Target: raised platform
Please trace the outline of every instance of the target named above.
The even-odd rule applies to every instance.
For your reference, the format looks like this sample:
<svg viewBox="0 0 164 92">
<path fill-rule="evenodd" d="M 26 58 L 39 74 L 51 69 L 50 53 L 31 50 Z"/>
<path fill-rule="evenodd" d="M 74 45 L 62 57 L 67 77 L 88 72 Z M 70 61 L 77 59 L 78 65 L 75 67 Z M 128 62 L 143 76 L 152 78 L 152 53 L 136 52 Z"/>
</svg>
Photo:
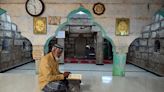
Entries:
<svg viewBox="0 0 164 92">
<path fill-rule="evenodd" d="M 75 63 L 88 64 L 96 64 L 96 59 L 92 59 L 80 58 L 65 58 L 64 63 Z M 103 62 L 103 64 L 112 64 L 114 62 L 112 60 L 108 60 L 106 58 Z"/>
</svg>

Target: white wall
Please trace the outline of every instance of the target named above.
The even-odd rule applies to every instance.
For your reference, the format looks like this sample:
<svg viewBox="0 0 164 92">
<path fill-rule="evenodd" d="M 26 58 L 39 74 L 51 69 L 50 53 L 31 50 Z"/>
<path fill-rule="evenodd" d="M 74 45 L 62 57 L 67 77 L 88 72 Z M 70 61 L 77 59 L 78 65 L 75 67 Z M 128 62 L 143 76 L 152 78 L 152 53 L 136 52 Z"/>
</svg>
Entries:
<svg viewBox="0 0 164 92">
<path fill-rule="evenodd" d="M 118 52 L 122 47 L 127 47 L 135 38 L 139 36 L 143 26 L 147 25 L 147 24 L 151 23 L 153 15 L 161 6 L 163 2 L 163 0 L 43 0 L 45 4 L 46 8 L 44 12 L 41 16 L 45 17 L 52 16 L 60 16 L 62 17 L 61 22 L 62 23 L 66 22 L 66 18 L 69 13 L 74 10 L 78 8 L 79 8 L 80 4 L 81 4 L 93 14 L 95 21 L 101 25 L 105 30 L 114 42 L 115 44 L 118 48 L 117 47 Z M 47 23 L 47 34 L 45 35 L 39 35 L 33 34 L 33 17 L 27 14 L 25 8 L 25 4 L 26 0 L 0 0 L 0 7 L 6 10 L 11 17 L 11 20 L 18 25 L 19 30 L 21 31 L 22 35 L 26 37 L 31 41 L 33 45 L 44 45 L 47 39 L 53 35 L 58 26 L 59 25 L 48 25 Z M 130 32 L 129 36 L 115 36 L 115 24 L 116 18 L 123 18 L 121 17 L 129 18 L 130 20 Z M 105 4 L 106 10 L 104 14 L 100 16 L 95 15 L 92 10 L 93 5 L 98 2 L 101 2 Z M 150 8 L 151 9 L 146 8 L 149 2 Z"/>
</svg>

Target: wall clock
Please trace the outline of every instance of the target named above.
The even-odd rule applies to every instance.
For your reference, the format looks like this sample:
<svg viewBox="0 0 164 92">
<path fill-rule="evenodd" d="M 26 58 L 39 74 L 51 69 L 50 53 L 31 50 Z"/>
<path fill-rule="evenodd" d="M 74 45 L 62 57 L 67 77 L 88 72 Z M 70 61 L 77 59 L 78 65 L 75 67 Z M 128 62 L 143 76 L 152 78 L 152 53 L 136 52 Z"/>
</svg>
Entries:
<svg viewBox="0 0 164 92">
<path fill-rule="evenodd" d="M 45 6 L 42 0 L 27 0 L 25 6 L 27 13 L 32 16 L 38 16 L 42 14 L 45 8 Z"/>
<path fill-rule="evenodd" d="M 97 3 L 95 3 L 93 7 L 93 12 L 97 15 L 101 15 L 105 12 L 105 8 L 104 4 L 103 4 L 99 2 Z"/>
</svg>

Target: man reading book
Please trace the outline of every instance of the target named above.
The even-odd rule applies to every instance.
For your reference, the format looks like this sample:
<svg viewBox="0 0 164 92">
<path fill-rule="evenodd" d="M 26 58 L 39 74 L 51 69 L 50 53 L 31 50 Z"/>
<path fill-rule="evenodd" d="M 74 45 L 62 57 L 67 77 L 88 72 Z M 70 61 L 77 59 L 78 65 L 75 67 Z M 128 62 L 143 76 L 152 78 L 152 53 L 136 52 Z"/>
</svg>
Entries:
<svg viewBox="0 0 164 92">
<path fill-rule="evenodd" d="M 39 82 L 39 86 L 42 91 L 47 92 L 68 92 L 68 81 L 65 79 L 69 76 L 70 72 L 66 72 L 62 73 L 59 71 L 59 63 L 58 65 L 59 58 L 61 55 L 63 51 L 63 47 L 58 44 L 54 44 L 52 47 L 52 48 L 51 52 L 50 52 L 46 55 L 42 57 L 39 65 L 39 77 L 38 75 Z"/>
</svg>

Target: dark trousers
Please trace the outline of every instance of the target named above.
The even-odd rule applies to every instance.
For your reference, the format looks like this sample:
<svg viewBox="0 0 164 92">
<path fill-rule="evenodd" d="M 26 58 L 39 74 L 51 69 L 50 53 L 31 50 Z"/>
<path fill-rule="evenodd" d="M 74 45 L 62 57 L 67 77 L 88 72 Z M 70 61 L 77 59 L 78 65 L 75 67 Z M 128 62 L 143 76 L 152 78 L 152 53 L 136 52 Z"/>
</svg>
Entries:
<svg viewBox="0 0 164 92">
<path fill-rule="evenodd" d="M 48 83 L 43 89 L 44 92 L 68 92 L 68 88 L 69 90 L 68 85 L 68 81 L 66 80 L 62 80 L 64 81 L 56 81 Z"/>
</svg>

